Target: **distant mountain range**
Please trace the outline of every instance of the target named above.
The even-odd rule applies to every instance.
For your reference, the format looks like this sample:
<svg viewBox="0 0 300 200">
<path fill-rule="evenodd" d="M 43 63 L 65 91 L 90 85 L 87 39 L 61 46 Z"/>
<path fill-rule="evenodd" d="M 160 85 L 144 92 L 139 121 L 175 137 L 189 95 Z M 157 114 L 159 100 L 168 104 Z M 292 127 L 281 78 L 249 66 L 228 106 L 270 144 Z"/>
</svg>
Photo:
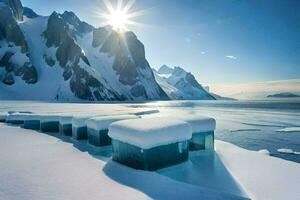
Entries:
<svg viewBox="0 0 300 200">
<path fill-rule="evenodd" d="M 280 93 L 266 96 L 268 97 L 266 98 L 291 98 L 300 97 L 300 95 L 294 94 L 295 93 L 286 92 L 284 93 Z"/>
<path fill-rule="evenodd" d="M 0 0 L 0 99 L 48 100 L 69 101 L 121 101 L 185 99 L 213 100 L 217 98 L 205 91 L 192 74 L 179 67 L 171 68 L 164 66 L 154 73 L 145 57 L 144 46 L 133 32 L 118 33 L 109 26 L 96 28 L 89 24 L 80 20 L 73 12 L 65 12 L 61 14 L 54 12 L 49 16 L 40 16 L 29 8 L 23 7 L 19 0 Z"/>
<path fill-rule="evenodd" d="M 199 84 L 195 78 L 191 73 L 187 72 L 182 68 L 180 67 L 176 67 L 172 68 L 165 65 L 161 66 L 157 72 L 154 68 L 154 71 L 155 79 L 162 88 L 167 95 L 172 99 L 178 99 L 182 100 L 186 99 L 191 100 L 201 99 L 206 100 L 215 100 L 216 98 L 208 92 Z"/>
<path fill-rule="evenodd" d="M 238 99 L 262 99 L 271 98 L 266 96 L 271 95 L 285 93 L 291 93 L 296 95 L 300 95 L 300 79 L 287 79 L 289 80 L 284 80 L 268 81 L 251 83 L 237 84 L 228 84 L 210 85 L 210 90 L 217 93 L 218 95 L 230 97 Z"/>
</svg>

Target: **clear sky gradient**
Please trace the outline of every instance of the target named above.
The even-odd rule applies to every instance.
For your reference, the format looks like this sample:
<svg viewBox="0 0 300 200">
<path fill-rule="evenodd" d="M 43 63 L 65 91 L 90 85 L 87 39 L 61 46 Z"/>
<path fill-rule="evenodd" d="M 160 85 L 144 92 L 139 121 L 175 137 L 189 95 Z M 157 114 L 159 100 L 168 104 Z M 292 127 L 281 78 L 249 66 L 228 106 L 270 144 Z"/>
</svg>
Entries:
<svg viewBox="0 0 300 200">
<path fill-rule="evenodd" d="M 300 78 L 300 1 L 294 0 L 169 0 L 137 0 L 131 11 L 146 10 L 145 15 L 135 18 L 135 21 L 145 25 L 141 26 L 129 26 L 145 45 L 147 58 L 152 68 L 157 68 L 164 64 L 172 66 L 181 66 L 195 75 L 202 84 L 229 84 Z M 103 24 L 103 19 L 96 16 L 95 11 L 100 9 L 106 10 L 102 0 L 53 0 L 49 1 L 33 0 L 22 0 L 23 4 L 35 10 L 38 14 L 49 15 L 53 11 L 63 12 L 64 10 L 73 11 L 83 20 L 97 27 Z"/>
</svg>

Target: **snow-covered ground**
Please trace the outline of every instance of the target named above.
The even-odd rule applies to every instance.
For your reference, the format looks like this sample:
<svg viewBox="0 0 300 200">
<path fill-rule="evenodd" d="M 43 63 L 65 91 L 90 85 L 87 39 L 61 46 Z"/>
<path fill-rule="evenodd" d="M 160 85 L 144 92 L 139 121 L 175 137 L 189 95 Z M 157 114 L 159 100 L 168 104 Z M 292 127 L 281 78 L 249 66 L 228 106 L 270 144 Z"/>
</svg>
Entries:
<svg viewBox="0 0 300 200">
<path fill-rule="evenodd" d="M 91 153 L 87 145 L 81 142 L 75 142 L 67 138 L 61 138 L 29 130 L 22 129 L 18 127 L 12 127 L 0 124 L 0 199 L 20 200 L 47 199 L 56 200 L 71 199 L 80 200 L 87 199 L 91 200 L 95 199 L 146 199 L 150 198 L 161 199 L 184 199 L 182 198 L 196 199 L 200 198 L 207 199 L 244 199 L 234 195 L 223 193 L 223 192 L 177 181 L 154 172 L 146 172 L 132 169 L 118 164 L 110 160 L 108 150 L 106 149 L 99 153 Z"/>
<path fill-rule="evenodd" d="M 163 169 L 155 172 L 147 172 L 128 168 L 112 161 L 110 147 L 102 148 L 93 148 L 83 141 L 79 142 L 67 137 L 61 137 L 55 134 L 47 134 L 0 123 L 0 199 L 26 200 L 45 199 L 81 199 L 187 199 L 242 199 L 246 198 L 267 200 L 286 199 L 299 199 L 300 195 L 299 185 L 300 181 L 300 164 L 271 156 L 266 153 L 267 149 L 263 151 L 252 151 L 241 148 L 230 143 L 216 140 L 216 152 L 191 152 L 189 161 L 182 164 Z M 201 112 L 217 119 L 217 131 L 236 130 L 235 134 L 250 128 L 263 129 L 270 126 L 274 126 L 274 135 L 280 134 L 275 131 L 280 128 L 299 126 L 296 113 L 290 118 L 282 113 L 277 113 L 241 111 L 209 110 L 194 109 L 188 111 L 176 110 L 156 105 L 99 104 L 62 104 L 35 102 L 0 102 L 0 112 L 11 111 L 27 111 L 56 114 L 61 113 L 68 114 L 72 113 L 79 114 L 107 113 L 109 112 L 126 114 L 156 109 L 170 114 L 179 115 L 194 112 Z M 285 136 L 290 137 L 296 134 L 281 133 Z M 292 152 L 294 156 L 298 156 L 297 151 Z M 247 118 L 248 125 L 244 123 Z"/>
</svg>

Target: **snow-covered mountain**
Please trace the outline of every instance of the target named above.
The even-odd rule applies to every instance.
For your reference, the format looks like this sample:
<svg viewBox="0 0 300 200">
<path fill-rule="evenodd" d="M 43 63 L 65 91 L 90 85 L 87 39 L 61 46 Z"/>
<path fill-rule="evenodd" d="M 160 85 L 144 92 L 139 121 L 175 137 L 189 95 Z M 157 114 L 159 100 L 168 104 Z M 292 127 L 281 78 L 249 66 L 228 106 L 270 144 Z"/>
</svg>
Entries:
<svg viewBox="0 0 300 200">
<path fill-rule="evenodd" d="M 107 101 L 116 100 L 155 100 L 168 99 L 167 95 L 155 80 L 154 75 L 145 57 L 144 47 L 133 32 L 118 33 L 110 27 L 96 28 L 82 21 L 72 12 L 65 12 L 61 14 L 54 12 L 49 16 L 44 17 L 38 15 L 29 8 L 24 8 L 19 0 L 0 0 L 0 99 L 13 99 L 56 100 L 64 101 L 69 100 Z"/>
<path fill-rule="evenodd" d="M 263 99 L 265 100 L 269 94 L 270 95 L 284 93 L 292 93 L 298 95 L 300 95 L 300 79 L 286 79 L 288 80 L 283 80 L 269 81 L 249 83 L 237 84 L 224 84 L 210 85 L 212 91 L 220 95 L 234 98 L 243 100 L 252 99 L 258 99 L 262 100 Z"/>
<path fill-rule="evenodd" d="M 205 90 L 197 81 L 193 75 L 180 67 L 176 67 L 172 68 L 165 65 L 163 65 L 158 71 L 154 69 L 153 69 L 155 76 L 155 78 L 158 83 L 171 99 L 190 100 L 215 100 L 216 98 Z"/>
</svg>

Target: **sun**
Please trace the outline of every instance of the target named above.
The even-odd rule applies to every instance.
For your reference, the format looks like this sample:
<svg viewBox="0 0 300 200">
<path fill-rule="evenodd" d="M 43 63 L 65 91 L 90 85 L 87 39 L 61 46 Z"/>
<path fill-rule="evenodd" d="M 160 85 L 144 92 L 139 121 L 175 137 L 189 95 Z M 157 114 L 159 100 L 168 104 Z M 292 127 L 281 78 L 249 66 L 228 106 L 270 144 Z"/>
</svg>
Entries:
<svg viewBox="0 0 300 200">
<path fill-rule="evenodd" d="M 117 1 L 117 5 L 114 7 L 111 0 L 103 0 L 104 4 L 106 8 L 106 11 L 99 11 L 98 14 L 101 17 L 105 19 L 103 25 L 108 25 L 112 26 L 114 30 L 121 32 L 127 31 L 128 30 L 130 25 L 142 25 L 139 23 L 134 21 L 133 18 L 135 18 L 139 16 L 144 15 L 145 11 L 144 10 L 138 11 L 131 11 L 132 8 L 135 2 L 135 0 L 128 0 L 127 3 L 123 4 L 123 0 L 119 0 Z"/>
<path fill-rule="evenodd" d="M 107 16 L 108 24 L 111 25 L 114 29 L 119 30 L 126 30 L 127 28 L 126 26 L 128 22 L 128 18 L 129 18 L 127 13 L 123 10 L 114 10 Z"/>
</svg>

